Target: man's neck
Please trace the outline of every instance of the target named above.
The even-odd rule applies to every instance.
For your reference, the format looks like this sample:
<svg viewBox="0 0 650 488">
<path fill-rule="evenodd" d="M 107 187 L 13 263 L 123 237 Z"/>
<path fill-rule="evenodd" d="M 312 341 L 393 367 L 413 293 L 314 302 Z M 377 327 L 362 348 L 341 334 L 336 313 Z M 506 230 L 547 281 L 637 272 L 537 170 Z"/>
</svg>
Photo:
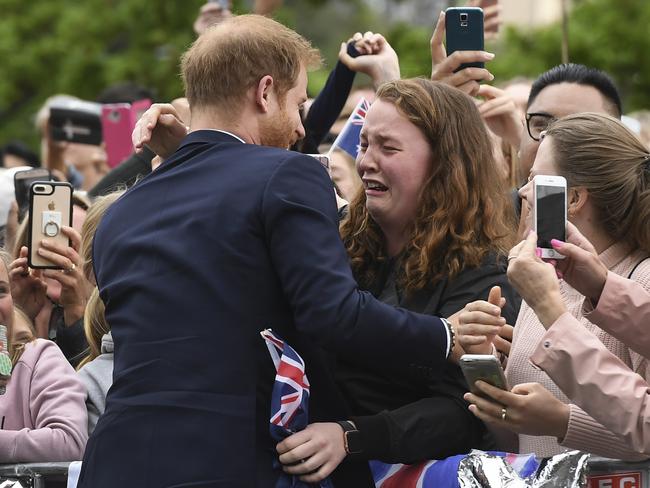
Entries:
<svg viewBox="0 0 650 488">
<path fill-rule="evenodd" d="M 225 117 L 212 111 L 203 113 L 193 113 L 190 124 L 190 132 L 201 130 L 218 130 L 231 133 L 249 144 L 260 144 L 256 123 L 254 117 L 246 117 L 246 114 L 241 114 L 237 117 Z"/>
</svg>

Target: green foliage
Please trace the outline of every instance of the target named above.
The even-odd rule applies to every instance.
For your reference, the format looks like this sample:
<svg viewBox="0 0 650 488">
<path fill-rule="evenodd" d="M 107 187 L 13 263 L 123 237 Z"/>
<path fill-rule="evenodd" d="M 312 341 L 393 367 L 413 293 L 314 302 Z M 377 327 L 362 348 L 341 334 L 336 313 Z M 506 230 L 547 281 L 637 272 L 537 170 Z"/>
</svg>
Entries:
<svg viewBox="0 0 650 488">
<path fill-rule="evenodd" d="M 0 57 L 3 69 L 0 79 L 0 145 L 12 138 L 21 138 L 38 147 L 31 118 L 47 97 L 57 93 L 68 93 L 92 100 L 111 83 L 129 80 L 155 89 L 160 100 L 169 100 L 182 94 L 178 65 L 180 55 L 194 39 L 192 24 L 204 0 L 158 2 L 135 0 L 0 0 Z M 614 76 L 623 92 L 626 111 L 650 107 L 650 63 L 646 62 L 649 49 L 650 2 L 646 0 L 575 0 L 569 23 L 570 60 L 606 70 Z M 320 48 L 326 61 L 324 68 L 310 76 L 310 94 L 318 93 L 336 60 L 340 44 L 356 31 L 371 30 L 384 33 L 399 54 L 403 77 L 428 75 L 430 71 L 429 42 L 432 28 L 392 23 L 371 9 L 367 0 L 285 0 L 285 6 L 277 12 L 276 18 L 304 35 Z M 533 77 L 561 61 L 561 32 L 559 24 L 536 29 L 505 28 L 496 44 L 487 46 L 498 55 L 488 66 L 499 82 L 521 75 Z M 235 0 L 235 12 L 242 13 L 252 4 L 252 0 Z"/>
<path fill-rule="evenodd" d="M 161 99 L 166 100 L 182 95 L 182 88 L 178 73 L 178 58 L 193 39 L 192 24 L 202 1 L 182 2 L 158 2 L 154 5 L 148 0 L 85 0 L 81 2 L 74 0 L 0 0 L 0 58 L 3 64 L 3 75 L 0 79 L 0 143 L 12 138 L 21 138 L 35 143 L 36 138 L 32 126 L 32 117 L 47 97 L 57 93 L 67 93 L 91 100 L 112 83 L 129 80 L 155 89 Z"/>
<path fill-rule="evenodd" d="M 643 0 L 582 0 L 571 12 L 569 20 L 569 61 L 603 69 L 615 79 L 621 91 L 624 102 L 624 108 L 626 112 L 650 107 L 650 66 L 647 55 L 650 50 L 650 38 L 647 33 L 650 22 L 650 2 Z M 495 48 L 497 56 L 489 67 L 498 80 L 505 80 L 520 75 L 535 77 L 545 70 L 561 62 L 561 31 L 558 24 L 530 31 L 525 31 L 508 28 Z"/>
</svg>

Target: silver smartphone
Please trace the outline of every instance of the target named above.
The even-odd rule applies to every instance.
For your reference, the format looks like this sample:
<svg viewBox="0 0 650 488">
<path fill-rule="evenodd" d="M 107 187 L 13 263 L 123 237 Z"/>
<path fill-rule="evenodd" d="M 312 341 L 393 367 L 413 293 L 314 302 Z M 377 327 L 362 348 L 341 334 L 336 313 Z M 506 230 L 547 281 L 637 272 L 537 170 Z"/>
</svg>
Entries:
<svg viewBox="0 0 650 488">
<path fill-rule="evenodd" d="M 476 381 L 481 380 L 503 390 L 509 391 L 508 385 L 504 371 L 498 359 L 492 355 L 486 355 L 466 354 L 460 357 L 460 366 L 471 392 L 478 395 L 483 395 L 475 386 Z"/>
<path fill-rule="evenodd" d="M 537 245 L 541 250 L 541 258 L 563 259 L 565 257 L 553 249 L 550 241 L 554 239 L 566 241 L 567 203 L 567 184 L 565 178 L 560 176 L 536 175 L 533 180 L 534 197 L 533 214 L 533 225 L 538 237 Z"/>
</svg>

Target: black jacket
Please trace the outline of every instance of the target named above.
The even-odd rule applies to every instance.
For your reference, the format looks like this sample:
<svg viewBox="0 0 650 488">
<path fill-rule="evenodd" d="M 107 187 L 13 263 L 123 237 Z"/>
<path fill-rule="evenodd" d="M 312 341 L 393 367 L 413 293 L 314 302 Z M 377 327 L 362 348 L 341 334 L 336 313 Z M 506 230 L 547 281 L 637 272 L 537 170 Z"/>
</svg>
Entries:
<svg viewBox="0 0 650 488">
<path fill-rule="evenodd" d="M 440 459 L 457 454 L 465 453 L 474 448 L 488 449 L 494 447 L 484 425 L 468 411 L 463 395 L 468 389 L 459 367 L 449 361 L 442 369 L 434 370 L 414 366 L 411 370 L 396 374 L 387 374 L 379 365 L 375 368 L 339 358 L 337 366 L 337 378 L 349 402 L 351 411 L 355 414 L 352 418 L 360 432 L 363 446 L 363 457 L 388 462 L 411 463 L 428 459 Z M 507 301 L 503 314 L 509 324 L 514 324 L 521 301 L 506 279 L 506 259 L 489 256 L 480 267 L 464 270 L 452 280 L 445 278 L 410 297 L 400 297 L 386 291 L 395 285 L 392 276 L 395 260 L 379 265 L 378 277 L 371 288 L 373 295 L 409 310 L 442 317 L 448 317 L 461 309 L 469 302 L 487 298 L 490 288 L 499 284 Z"/>
</svg>

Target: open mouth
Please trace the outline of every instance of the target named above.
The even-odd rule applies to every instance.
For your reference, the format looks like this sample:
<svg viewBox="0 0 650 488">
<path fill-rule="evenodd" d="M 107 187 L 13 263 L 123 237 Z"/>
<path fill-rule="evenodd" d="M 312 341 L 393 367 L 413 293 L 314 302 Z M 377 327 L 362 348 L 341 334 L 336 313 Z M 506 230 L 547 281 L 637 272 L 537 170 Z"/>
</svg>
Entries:
<svg viewBox="0 0 650 488">
<path fill-rule="evenodd" d="M 388 190 L 388 187 L 376 181 L 364 180 L 364 185 L 367 190 L 371 190 L 375 191 L 384 192 Z"/>
</svg>

